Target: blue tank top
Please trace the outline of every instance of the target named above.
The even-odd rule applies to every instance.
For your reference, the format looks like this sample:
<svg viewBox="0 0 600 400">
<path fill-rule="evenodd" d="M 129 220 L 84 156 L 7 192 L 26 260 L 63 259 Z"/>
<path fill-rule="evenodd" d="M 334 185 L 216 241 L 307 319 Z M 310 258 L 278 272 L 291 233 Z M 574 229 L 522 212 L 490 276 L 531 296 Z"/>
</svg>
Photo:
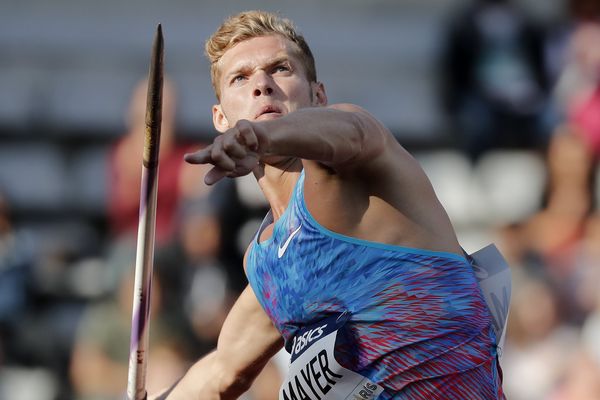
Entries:
<svg viewBox="0 0 600 400">
<path fill-rule="evenodd" d="M 262 306 L 288 345 L 298 330 L 307 325 L 336 314 L 347 313 L 351 316 L 344 329 L 344 338 L 336 348 L 336 358 L 345 367 L 367 377 L 385 388 L 383 399 L 503 399 L 496 354 L 496 339 L 492 329 L 492 320 L 471 266 L 466 259 L 456 254 L 395 246 L 352 238 L 328 230 L 319 224 L 308 211 L 304 199 L 304 173 L 302 171 L 286 210 L 274 224 L 272 237 L 259 243 L 260 229 L 254 238 L 246 259 L 248 280 Z"/>
</svg>

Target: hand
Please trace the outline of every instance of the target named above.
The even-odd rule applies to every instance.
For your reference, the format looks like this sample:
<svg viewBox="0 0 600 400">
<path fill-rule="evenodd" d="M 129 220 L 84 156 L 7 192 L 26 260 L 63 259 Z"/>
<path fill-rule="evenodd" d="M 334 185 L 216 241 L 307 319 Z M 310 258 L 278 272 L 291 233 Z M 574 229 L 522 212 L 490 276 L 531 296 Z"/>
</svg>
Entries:
<svg viewBox="0 0 600 400">
<path fill-rule="evenodd" d="M 259 140 L 250 121 L 240 120 L 236 125 L 214 139 L 213 143 L 206 147 L 194 153 L 186 154 L 184 158 L 186 162 L 193 164 L 212 164 L 214 167 L 206 175 L 204 180 L 207 185 L 212 185 L 224 177 L 229 177 L 233 178 L 249 174 L 257 166 L 260 157 L 259 148 Z"/>
</svg>

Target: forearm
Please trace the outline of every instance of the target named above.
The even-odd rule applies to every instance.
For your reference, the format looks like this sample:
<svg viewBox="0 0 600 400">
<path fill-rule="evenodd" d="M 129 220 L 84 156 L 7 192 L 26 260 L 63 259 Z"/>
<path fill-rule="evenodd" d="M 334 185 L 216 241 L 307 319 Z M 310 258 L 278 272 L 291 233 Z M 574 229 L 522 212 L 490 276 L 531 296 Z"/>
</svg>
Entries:
<svg viewBox="0 0 600 400">
<path fill-rule="evenodd" d="M 229 400 L 238 399 L 243 393 L 248 392 L 260 399 L 267 399 L 276 398 L 281 379 L 277 367 L 272 362 L 268 362 L 264 367 L 258 368 L 251 374 L 234 374 L 222 365 L 215 363 L 216 353 L 211 353 L 191 367 L 184 377 L 171 387 L 164 390 L 159 394 L 150 397 L 149 400 Z"/>
<path fill-rule="evenodd" d="M 277 119 L 252 123 L 258 138 L 260 147 L 260 152 L 266 155 L 275 155 L 292 156 L 304 159 L 318 161 L 330 165 L 341 165 L 369 157 L 382 148 L 384 141 L 384 136 L 383 128 L 374 119 L 363 112 L 354 110 L 351 105 L 343 105 L 324 108 L 319 107 L 302 109 Z"/>
<path fill-rule="evenodd" d="M 282 347 L 282 339 L 260 306 L 249 286 L 242 293 L 230 312 L 222 328 L 219 338 L 217 349 L 194 364 L 180 381 L 175 385 L 171 391 L 153 398 L 159 400 L 225 400 L 236 399 L 247 390 L 268 361 Z"/>
<path fill-rule="evenodd" d="M 194 364 L 183 377 L 171 388 L 156 398 L 156 400 L 224 400 L 235 399 L 249 388 L 234 384 L 232 376 L 224 365 L 220 361 L 216 351 L 204 357 Z"/>
</svg>

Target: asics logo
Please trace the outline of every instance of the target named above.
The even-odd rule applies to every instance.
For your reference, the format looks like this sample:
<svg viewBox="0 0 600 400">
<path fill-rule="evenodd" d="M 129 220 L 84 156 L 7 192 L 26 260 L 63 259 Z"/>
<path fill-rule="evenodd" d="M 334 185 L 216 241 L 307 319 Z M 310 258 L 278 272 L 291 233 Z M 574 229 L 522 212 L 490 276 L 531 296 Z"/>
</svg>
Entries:
<svg viewBox="0 0 600 400">
<path fill-rule="evenodd" d="M 302 225 L 300 225 L 297 229 L 293 231 L 284 243 L 278 247 L 278 258 L 282 257 L 286 251 L 290 243 L 293 238 L 300 230 Z"/>
</svg>

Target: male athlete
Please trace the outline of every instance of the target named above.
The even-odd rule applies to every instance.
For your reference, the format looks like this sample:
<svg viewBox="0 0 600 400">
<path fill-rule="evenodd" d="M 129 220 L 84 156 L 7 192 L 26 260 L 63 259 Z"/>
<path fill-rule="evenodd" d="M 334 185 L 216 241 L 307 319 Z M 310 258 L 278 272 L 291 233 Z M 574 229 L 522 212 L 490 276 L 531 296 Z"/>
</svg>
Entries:
<svg viewBox="0 0 600 400">
<path fill-rule="evenodd" d="M 280 390 L 280 399 L 504 399 L 497 357 L 497 340 L 488 310 L 470 264 L 461 249 L 450 222 L 422 169 L 383 125 L 365 110 L 350 104 L 328 105 L 324 85 L 317 81 L 314 59 L 308 46 L 289 21 L 269 13 L 252 11 L 229 17 L 205 44 L 218 103 L 212 110 L 214 126 L 221 134 L 207 147 L 185 157 L 189 163 L 214 165 L 204 178 L 209 186 L 225 177 L 233 178 L 253 173 L 271 208 L 245 256 L 245 269 L 250 285 L 243 291 L 223 325 L 216 351 L 197 362 L 169 393 L 167 399 L 235 399 L 247 389 L 269 359 L 285 345 L 291 356 L 290 374 Z"/>
</svg>

